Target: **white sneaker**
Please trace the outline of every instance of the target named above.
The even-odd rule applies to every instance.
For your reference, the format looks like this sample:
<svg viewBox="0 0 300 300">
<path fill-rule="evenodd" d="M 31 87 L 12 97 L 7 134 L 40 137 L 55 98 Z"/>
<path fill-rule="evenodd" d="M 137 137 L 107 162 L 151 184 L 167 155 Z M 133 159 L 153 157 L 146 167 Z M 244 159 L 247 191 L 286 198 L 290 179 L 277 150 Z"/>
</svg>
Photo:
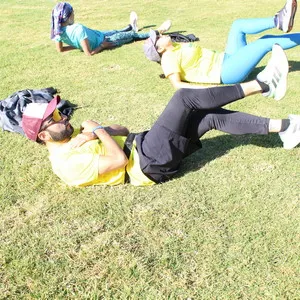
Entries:
<svg viewBox="0 0 300 300">
<path fill-rule="evenodd" d="M 157 29 L 157 31 L 161 34 L 162 34 L 170 29 L 172 24 L 171 20 L 167 20 L 161 24 Z"/>
<path fill-rule="evenodd" d="M 297 0 L 287 0 L 286 4 L 285 5 L 275 16 L 275 24 L 278 29 L 281 30 L 286 33 L 292 30 L 294 22 L 295 15 L 297 10 Z"/>
<path fill-rule="evenodd" d="M 281 100 L 285 95 L 287 87 L 287 79 L 289 68 L 288 61 L 284 51 L 279 44 L 274 44 L 272 48 L 272 55 L 267 65 L 264 70 L 257 75 L 257 80 L 266 83 L 270 88 L 268 92 L 262 94 L 263 96 L 268 97 L 274 98 L 276 100 Z"/>
<path fill-rule="evenodd" d="M 130 14 L 130 25 L 132 26 L 132 30 L 135 32 L 138 32 L 138 27 L 137 25 L 138 17 L 136 13 L 137 12 L 132 11 Z"/>
<path fill-rule="evenodd" d="M 285 149 L 291 149 L 297 146 L 300 142 L 300 115 L 289 115 L 290 123 L 289 127 L 283 132 L 279 132 L 279 135 L 283 143 L 284 150 Z"/>
</svg>

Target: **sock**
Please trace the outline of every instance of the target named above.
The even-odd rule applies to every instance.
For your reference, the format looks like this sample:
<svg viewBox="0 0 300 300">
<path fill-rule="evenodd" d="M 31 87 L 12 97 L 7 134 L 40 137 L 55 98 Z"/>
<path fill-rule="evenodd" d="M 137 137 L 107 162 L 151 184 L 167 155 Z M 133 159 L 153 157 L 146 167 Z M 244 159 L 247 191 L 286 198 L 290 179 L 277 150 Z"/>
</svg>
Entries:
<svg viewBox="0 0 300 300">
<path fill-rule="evenodd" d="M 290 119 L 282 119 L 282 122 L 280 132 L 286 131 L 290 125 Z"/>
<path fill-rule="evenodd" d="M 270 90 L 269 85 L 265 84 L 267 83 L 262 82 L 257 79 L 256 80 L 262 89 L 262 92 L 265 93 L 269 91 Z"/>
</svg>

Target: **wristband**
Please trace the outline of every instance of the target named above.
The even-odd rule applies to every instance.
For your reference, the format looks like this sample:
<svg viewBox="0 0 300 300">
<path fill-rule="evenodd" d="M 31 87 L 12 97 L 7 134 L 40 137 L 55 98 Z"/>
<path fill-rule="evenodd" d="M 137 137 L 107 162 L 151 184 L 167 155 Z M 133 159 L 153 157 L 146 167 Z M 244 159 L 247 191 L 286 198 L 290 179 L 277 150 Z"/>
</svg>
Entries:
<svg viewBox="0 0 300 300">
<path fill-rule="evenodd" d="M 104 127 L 100 125 L 96 126 L 96 127 L 92 129 L 92 133 L 95 134 L 95 131 L 99 129 L 103 129 Z"/>
</svg>

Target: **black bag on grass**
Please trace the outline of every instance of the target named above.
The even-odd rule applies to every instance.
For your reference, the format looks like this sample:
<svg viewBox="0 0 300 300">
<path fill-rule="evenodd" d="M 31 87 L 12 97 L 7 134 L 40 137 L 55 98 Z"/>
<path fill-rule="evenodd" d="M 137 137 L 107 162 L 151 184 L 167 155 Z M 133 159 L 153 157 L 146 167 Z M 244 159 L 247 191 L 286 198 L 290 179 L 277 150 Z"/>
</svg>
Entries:
<svg viewBox="0 0 300 300">
<path fill-rule="evenodd" d="M 192 42 L 199 41 L 199 38 L 197 37 L 193 34 L 184 35 L 180 33 L 175 32 L 173 33 L 168 34 L 171 38 L 172 42 L 187 42 Z"/>
</svg>

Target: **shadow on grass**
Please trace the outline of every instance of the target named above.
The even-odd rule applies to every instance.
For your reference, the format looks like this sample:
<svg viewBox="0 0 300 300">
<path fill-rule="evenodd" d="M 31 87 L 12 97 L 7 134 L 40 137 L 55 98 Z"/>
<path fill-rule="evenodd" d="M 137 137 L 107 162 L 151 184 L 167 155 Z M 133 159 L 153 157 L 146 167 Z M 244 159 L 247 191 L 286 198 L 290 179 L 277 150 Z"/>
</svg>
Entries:
<svg viewBox="0 0 300 300">
<path fill-rule="evenodd" d="M 151 28 L 151 29 L 155 30 L 157 26 L 156 24 L 151 24 L 153 25 L 147 25 L 142 27 L 138 29 L 138 32 Z M 169 31 L 165 33 L 164 34 L 166 35 L 176 33 L 182 33 L 180 34 L 187 32 L 184 30 L 180 30 L 182 31 Z"/>
<path fill-rule="evenodd" d="M 202 144 L 202 148 L 189 156 L 183 160 L 179 173 L 176 177 L 180 177 L 187 173 L 189 173 L 198 170 L 203 167 L 208 163 L 228 153 L 232 149 L 236 148 L 240 146 L 251 145 L 255 145 L 259 147 L 268 148 L 275 148 L 282 147 L 282 144 L 277 134 L 272 134 L 268 135 L 243 135 L 239 136 L 227 135 L 223 135 L 212 138 L 206 139 L 201 140 Z"/>
<path fill-rule="evenodd" d="M 140 31 L 141 31 L 145 29 L 152 28 L 158 26 L 155 24 L 151 24 L 153 25 L 147 25 L 142 27 L 137 30 Z"/>
<path fill-rule="evenodd" d="M 289 73 L 296 72 L 300 70 L 300 62 L 298 61 L 289 61 Z M 247 81 L 256 79 L 257 74 L 262 71 L 265 67 L 266 66 L 261 66 L 263 67 L 257 67 L 251 72 L 246 80 Z"/>
<path fill-rule="evenodd" d="M 289 70 L 290 74 L 292 72 L 299 71 L 300 69 L 300 62 L 298 61 L 289 61 L 289 66 L 290 66 Z"/>
</svg>

